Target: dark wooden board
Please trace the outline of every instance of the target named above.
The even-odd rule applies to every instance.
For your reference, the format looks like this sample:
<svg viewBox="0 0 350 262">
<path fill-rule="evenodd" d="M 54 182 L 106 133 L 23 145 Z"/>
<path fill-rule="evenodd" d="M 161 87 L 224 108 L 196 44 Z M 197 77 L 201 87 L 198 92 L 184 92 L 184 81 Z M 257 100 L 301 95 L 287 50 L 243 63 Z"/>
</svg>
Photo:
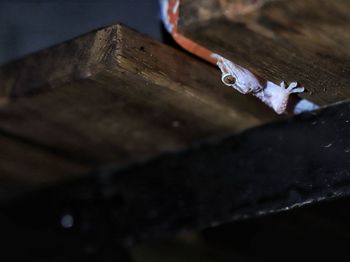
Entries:
<svg viewBox="0 0 350 262">
<path fill-rule="evenodd" d="M 307 92 L 300 95 L 321 105 L 328 104 L 349 99 L 350 95 L 350 1 L 338 0 L 290 0 L 276 1 L 222 0 L 218 1 L 204 0 L 181 0 L 179 29 L 181 33 L 204 46 L 249 69 L 263 78 L 279 83 L 284 80 L 289 82 L 298 81 L 306 88 Z M 242 6 L 251 6 L 253 2 L 262 3 L 257 9 L 243 14 L 236 10 L 245 10 Z"/>
<path fill-rule="evenodd" d="M 115 25 L 86 35 L 60 45 L 48 49 L 0 68 L 0 131 L 13 139 L 14 143 L 5 146 L 6 140 L 0 140 L 0 166 L 1 180 L 10 177 L 13 185 L 20 185 L 25 181 L 26 185 L 57 181 L 113 164 L 124 165 L 165 152 L 177 150 L 203 138 L 234 133 L 276 119 L 275 114 L 252 97 L 240 95 L 225 87 L 218 81 L 219 73 L 215 68 L 167 46 L 156 42 L 122 25 Z M 18 148 L 15 143 L 25 144 L 26 149 Z M 9 167 L 17 162 L 16 168 Z M 40 150 L 40 158 L 35 156 Z M 11 158 L 11 164 L 5 159 Z"/>
<path fill-rule="evenodd" d="M 212 227 L 231 222 L 289 210 L 337 198 L 350 197 L 350 102 L 325 108 L 321 110 L 300 115 L 289 120 L 270 124 L 248 130 L 240 134 L 218 139 L 212 139 L 175 153 L 168 153 L 145 162 L 122 169 L 117 166 L 102 170 L 76 182 L 50 188 L 28 196 L 6 206 L 1 205 L 8 216 L 18 223 L 37 228 L 45 232 L 50 232 L 56 237 L 70 236 L 70 241 L 80 243 L 74 239 L 87 235 L 93 236 L 105 232 L 105 236 L 123 243 L 181 233 L 185 230 L 194 231 Z M 75 225 L 69 227 L 62 225 L 62 219 L 69 214 Z M 29 218 L 25 215 L 30 212 L 34 213 Z"/>
</svg>

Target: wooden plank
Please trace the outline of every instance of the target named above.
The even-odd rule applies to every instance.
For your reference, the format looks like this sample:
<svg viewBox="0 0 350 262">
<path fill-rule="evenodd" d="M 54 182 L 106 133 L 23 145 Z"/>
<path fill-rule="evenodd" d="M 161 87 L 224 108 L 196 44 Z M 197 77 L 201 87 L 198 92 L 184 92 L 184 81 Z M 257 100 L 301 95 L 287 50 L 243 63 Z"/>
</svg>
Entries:
<svg viewBox="0 0 350 262">
<path fill-rule="evenodd" d="M 213 1 L 207 0 L 182 0 L 180 8 L 180 14 L 179 29 L 181 33 L 193 40 L 240 65 L 244 66 L 263 78 L 279 83 L 283 80 L 290 82 L 298 81 L 308 90 L 300 96 L 322 105 L 350 99 L 350 90 L 349 86 L 350 76 L 350 1 L 336 0 L 290 0 L 276 1 L 262 0 L 258 1 L 232 0 Z"/>
<path fill-rule="evenodd" d="M 0 158 L 1 175 L 0 176 L 1 185 L 0 190 L 0 199 L 3 200 L 22 194 L 29 188 L 34 187 L 39 184 L 44 186 L 59 182 L 65 179 L 72 179 L 77 174 L 90 171 L 84 165 L 61 155 L 49 148 L 34 144 L 32 142 L 25 139 L 19 138 L 5 132 L 0 131 L 0 139 L 1 143 Z"/>
<path fill-rule="evenodd" d="M 115 25 L 86 35 L 38 53 L 0 68 L 0 131 L 22 140 L 29 141 L 33 146 L 47 149 L 47 154 L 55 154 L 83 168 L 68 170 L 61 168 L 61 161 L 50 162 L 50 168 L 56 172 L 47 172 L 47 181 L 56 181 L 70 173 L 74 177 L 82 171 L 93 170 L 111 164 L 124 165 L 165 152 L 177 150 L 203 138 L 234 133 L 276 119 L 276 115 L 252 97 L 242 96 L 218 83 L 219 72 L 214 68 L 174 49 L 154 41 L 130 29 L 120 25 Z M 36 181 L 37 170 L 32 166 L 21 165 L 23 152 L 18 148 L 18 156 L 13 152 L 12 159 L 20 165 L 10 174 L 20 181 L 24 174 Z M 0 166 L 0 173 L 8 168 L 4 162 Z M 41 160 L 33 158 L 38 167 Z M 0 141 L 0 149 L 4 150 Z"/>
<path fill-rule="evenodd" d="M 148 161 L 122 169 L 115 167 L 100 172 L 76 182 L 54 187 L 31 195 L 4 209 L 19 221 L 27 220 L 25 214 L 33 212 L 30 222 L 30 226 L 39 225 L 43 232 L 47 232 L 68 213 L 75 222 L 75 226 L 68 230 L 77 237 L 81 234 L 87 234 L 82 225 L 90 225 L 90 232 L 108 232 L 113 239 L 128 242 L 180 233 L 186 230 L 193 231 L 213 227 L 230 222 L 288 210 L 337 198 L 347 199 L 350 194 L 350 103 L 346 102 L 320 110 L 296 116 L 291 119 L 255 128 L 233 136 L 201 143 L 176 153 L 169 153 Z M 64 236 L 68 232 L 56 230 L 55 237 Z"/>
</svg>

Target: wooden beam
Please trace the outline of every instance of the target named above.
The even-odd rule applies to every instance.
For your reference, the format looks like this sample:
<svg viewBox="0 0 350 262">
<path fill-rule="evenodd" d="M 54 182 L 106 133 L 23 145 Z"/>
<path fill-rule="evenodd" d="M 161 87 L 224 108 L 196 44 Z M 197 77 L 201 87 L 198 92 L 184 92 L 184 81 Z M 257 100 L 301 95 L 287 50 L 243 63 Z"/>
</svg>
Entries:
<svg viewBox="0 0 350 262">
<path fill-rule="evenodd" d="M 31 181 L 36 184 L 40 181 L 55 181 L 106 166 L 113 164 L 124 165 L 165 152 L 177 150 L 203 138 L 234 133 L 276 119 L 276 115 L 252 97 L 243 96 L 222 85 L 218 80 L 219 72 L 214 68 L 174 49 L 154 41 L 120 24 L 102 29 L 4 66 L 0 68 L 0 131 L 9 135 L 16 141 L 25 141 L 29 151 L 39 149 L 46 152 L 47 157 L 37 158 L 28 153 L 28 159 L 24 159 L 24 151 L 14 146 L 4 146 L 4 140 L 0 141 L 1 155 L 11 152 L 11 162 L 19 164 L 14 168 L 10 168 L 4 159 L 0 167 L 0 174 L 7 172 L 18 185 L 25 181 Z M 80 168 L 63 168 L 73 164 Z M 61 161 L 52 161 L 58 157 Z M 68 161 L 63 165 L 62 160 Z"/>
<path fill-rule="evenodd" d="M 256 1 L 232 0 L 213 1 L 209 0 L 182 0 L 180 8 L 180 14 L 179 29 L 181 33 L 204 46 L 249 69 L 259 76 L 277 83 L 284 81 L 299 81 L 308 91 L 301 96 L 322 105 L 350 99 L 350 89 L 349 85 L 350 77 L 350 2 L 341 0 L 292 0 L 274 1 L 264 0 Z"/>
<path fill-rule="evenodd" d="M 347 199 L 350 194 L 350 102 L 324 108 L 314 112 L 302 114 L 291 119 L 258 127 L 233 136 L 201 143 L 176 153 L 169 153 L 142 163 L 121 169 L 117 166 L 105 169 L 79 181 L 46 189 L 9 204 L 6 213 L 14 217 L 22 224 L 27 220 L 26 213 L 33 212 L 29 225 L 38 226 L 46 233 L 65 215 L 69 214 L 76 223 L 70 232 L 77 238 L 81 234 L 87 234 L 82 225 L 91 225 L 88 230 L 92 234 L 97 230 L 106 229 L 112 239 L 118 239 L 122 242 L 177 234 L 186 230 L 193 231 L 213 227 L 230 222 L 284 211 L 337 198 Z M 54 237 L 63 236 L 68 232 L 58 230 Z"/>
</svg>

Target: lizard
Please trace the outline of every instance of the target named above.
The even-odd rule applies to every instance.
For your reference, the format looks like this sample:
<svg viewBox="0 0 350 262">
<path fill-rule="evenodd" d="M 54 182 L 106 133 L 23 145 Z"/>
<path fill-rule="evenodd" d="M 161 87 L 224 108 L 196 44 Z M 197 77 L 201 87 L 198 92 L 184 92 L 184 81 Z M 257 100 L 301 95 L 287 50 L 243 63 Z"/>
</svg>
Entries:
<svg viewBox="0 0 350 262">
<path fill-rule="evenodd" d="M 221 80 L 224 85 L 231 87 L 243 94 L 250 94 L 258 98 L 278 114 L 282 114 L 286 113 L 297 114 L 318 109 L 319 106 L 308 100 L 299 98 L 298 96 L 291 96 L 291 94 L 301 93 L 305 91 L 304 87 L 299 86 L 297 82 L 293 82 L 289 84 L 283 81 L 278 85 L 268 80 L 264 80 L 257 76 L 247 69 L 240 66 L 218 54 L 215 53 L 179 33 L 177 27 L 179 15 L 180 4 L 180 0 L 159 0 L 161 8 L 161 18 L 166 30 L 170 33 L 175 41 L 183 48 L 189 52 L 214 65 L 218 66 L 221 71 Z M 246 6 L 240 6 L 240 13 L 249 12 L 253 10 L 259 5 L 260 1 L 255 1 L 255 5 Z"/>
</svg>

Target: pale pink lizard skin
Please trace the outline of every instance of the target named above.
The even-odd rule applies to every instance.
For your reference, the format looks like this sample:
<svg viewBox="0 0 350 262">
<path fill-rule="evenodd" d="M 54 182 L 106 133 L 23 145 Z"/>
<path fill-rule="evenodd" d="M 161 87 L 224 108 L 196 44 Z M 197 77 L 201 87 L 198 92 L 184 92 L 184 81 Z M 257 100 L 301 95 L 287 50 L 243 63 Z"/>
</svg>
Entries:
<svg viewBox="0 0 350 262">
<path fill-rule="evenodd" d="M 277 114 L 287 113 L 287 108 L 290 97 L 291 94 L 304 92 L 304 87 L 298 87 L 297 82 L 292 82 L 287 86 L 285 82 L 282 82 L 279 86 L 269 81 L 262 81 L 248 70 L 209 50 L 190 40 L 178 33 L 177 28 L 177 23 L 179 12 L 180 0 L 160 0 L 162 20 L 166 28 L 172 35 L 178 44 L 192 53 L 211 63 L 216 64 L 220 68 L 222 75 L 221 79 L 224 84 L 233 88 L 243 94 L 252 94 L 274 110 Z M 293 113 L 296 114 L 317 109 L 317 105 L 305 99 L 297 98 L 297 101 L 289 113 Z"/>
<path fill-rule="evenodd" d="M 222 73 L 222 82 L 226 85 L 234 88 L 240 92 L 244 94 L 252 94 L 258 98 L 267 105 L 273 109 L 276 113 L 281 114 L 286 112 L 287 107 L 290 94 L 304 92 L 304 87 L 298 87 L 297 82 L 293 82 L 287 87 L 284 81 L 279 86 L 269 81 L 266 81 L 262 84 L 255 75 L 248 70 L 243 68 L 224 58 L 220 57 L 217 63 Z M 232 77 L 236 80 L 232 83 L 231 83 L 224 80 L 228 77 Z"/>
</svg>

